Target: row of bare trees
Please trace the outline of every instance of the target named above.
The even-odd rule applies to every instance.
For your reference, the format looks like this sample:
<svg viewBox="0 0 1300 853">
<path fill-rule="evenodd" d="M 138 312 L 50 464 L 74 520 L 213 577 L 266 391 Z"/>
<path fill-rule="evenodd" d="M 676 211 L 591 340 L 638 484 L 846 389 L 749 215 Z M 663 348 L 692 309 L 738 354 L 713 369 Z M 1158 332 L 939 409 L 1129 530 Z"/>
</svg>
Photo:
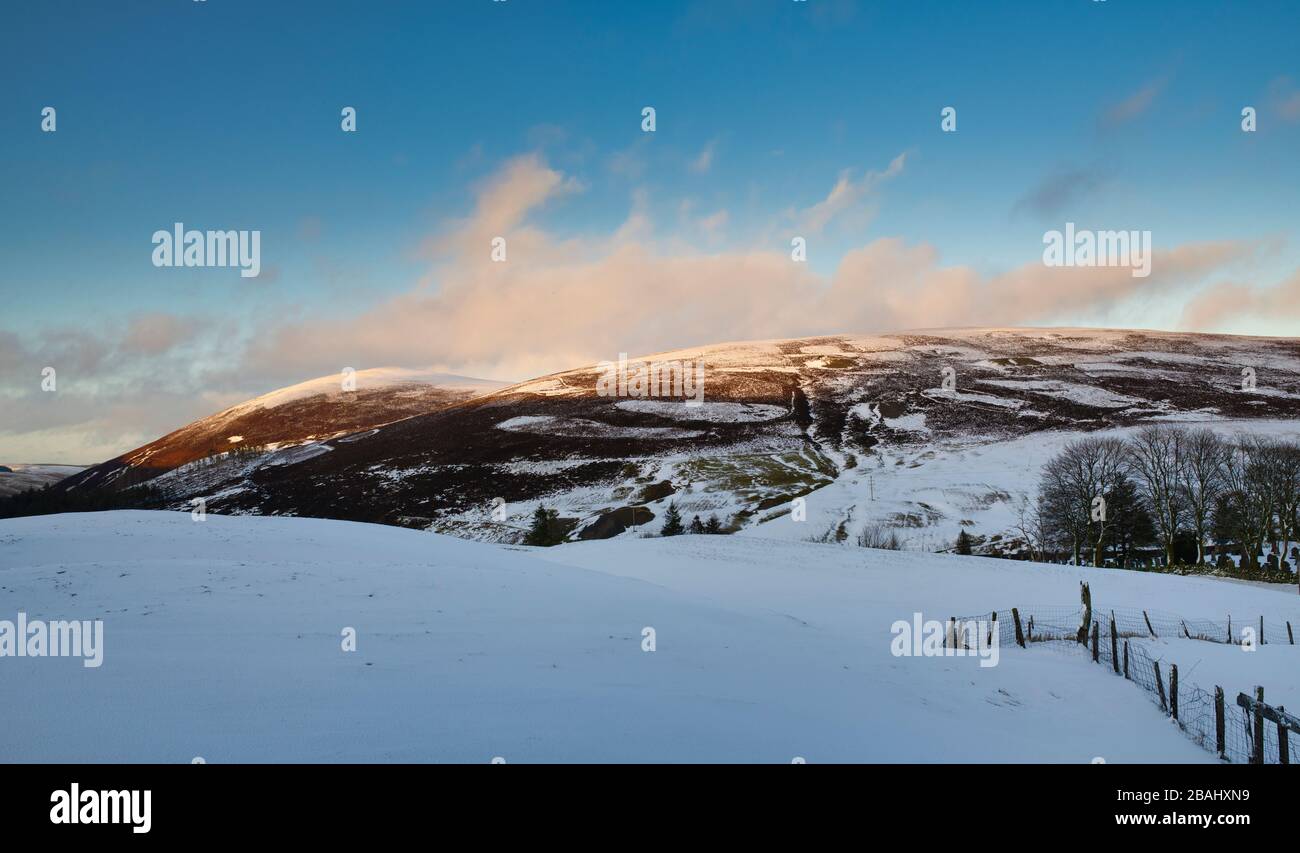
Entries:
<svg viewBox="0 0 1300 853">
<path fill-rule="evenodd" d="M 1020 530 L 1035 560 L 1065 552 L 1078 564 L 1105 565 L 1109 559 L 1123 566 L 1135 561 L 1144 548 L 1158 547 L 1167 566 L 1204 562 L 1211 542 L 1218 554 L 1239 553 L 1242 571 L 1259 573 L 1259 557 L 1268 545 L 1275 566 L 1283 566 L 1292 543 L 1300 539 L 1300 445 L 1293 441 L 1257 436 L 1227 438 L 1209 429 L 1153 424 L 1128 437 L 1086 437 L 1070 443 L 1044 466 L 1036 506 L 1025 502 L 1020 511 Z"/>
</svg>

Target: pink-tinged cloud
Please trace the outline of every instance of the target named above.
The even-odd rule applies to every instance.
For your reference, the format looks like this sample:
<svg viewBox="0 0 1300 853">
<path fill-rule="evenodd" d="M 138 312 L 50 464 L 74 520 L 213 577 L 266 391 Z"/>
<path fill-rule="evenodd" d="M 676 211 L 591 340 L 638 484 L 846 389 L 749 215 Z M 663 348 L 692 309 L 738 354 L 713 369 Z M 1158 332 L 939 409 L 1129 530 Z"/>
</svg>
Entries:
<svg viewBox="0 0 1300 853">
<path fill-rule="evenodd" d="M 1259 250 L 1257 244 L 1232 242 L 1190 244 L 1155 252 L 1149 278 L 1135 278 L 1129 268 L 1047 268 L 1038 259 L 1000 275 L 987 276 L 965 266 L 944 266 L 935 247 L 882 238 L 845 254 L 829 277 L 792 260 L 786 246 L 710 253 L 673 243 L 666 248 L 655 240 L 652 222 L 638 204 L 620 228 L 607 238 L 558 240 L 528 223 L 528 212 L 575 186 L 534 156 L 512 161 L 482 189 L 474 215 L 435 242 L 444 250 L 427 283 L 352 320 L 296 323 L 269 329 L 254 346 L 244 370 L 252 374 L 303 378 L 350 366 L 400 365 L 425 366 L 473 375 L 518 379 L 616 357 L 619 352 L 651 352 L 717 341 L 959 325 L 1018 325 L 1076 320 L 1140 294 L 1157 294 L 1197 284 Z M 509 262 L 492 263 L 486 235 L 500 232 L 509 242 Z M 901 157 L 878 177 L 899 173 Z M 844 197 L 833 190 L 827 201 Z"/>
<path fill-rule="evenodd" d="M 1270 86 L 1269 100 L 1273 109 L 1279 117 L 1288 122 L 1300 121 L 1300 89 L 1290 77 L 1283 76 L 1274 80 Z"/>
<path fill-rule="evenodd" d="M 122 343 L 122 348 L 129 352 L 152 356 L 162 355 L 181 344 L 192 332 L 197 324 L 193 320 L 164 313 L 157 312 L 137 316 L 130 323 Z"/>
<path fill-rule="evenodd" d="M 821 232 L 834 220 L 858 208 L 880 184 L 903 173 L 906 161 L 906 152 L 895 157 L 884 171 L 868 171 L 859 180 L 854 180 L 850 170 L 842 172 L 826 198 L 807 208 L 798 212 L 796 216 L 796 227 L 804 236 Z"/>
<path fill-rule="evenodd" d="M 1103 127 L 1115 127 L 1128 122 L 1146 113 L 1167 85 L 1170 76 L 1164 75 L 1143 85 L 1139 90 L 1108 108 L 1102 115 L 1101 122 Z"/>
<path fill-rule="evenodd" d="M 1237 282 L 1222 282 L 1201 293 L 1185 307 L 1180 323 L 1181 328 L 1191 330 L 1217 329 L 1243 319 L 1300 319 L 1300 271 L 1272 286 L 1259 286 Z"/>
</svg>

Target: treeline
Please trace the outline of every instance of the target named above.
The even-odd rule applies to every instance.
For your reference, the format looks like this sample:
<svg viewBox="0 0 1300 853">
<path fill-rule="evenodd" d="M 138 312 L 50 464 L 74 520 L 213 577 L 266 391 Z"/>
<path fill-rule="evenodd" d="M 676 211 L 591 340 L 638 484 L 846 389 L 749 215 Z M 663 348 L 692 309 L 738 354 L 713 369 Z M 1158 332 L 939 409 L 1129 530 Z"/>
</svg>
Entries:
<svg viewBox="0 0 1300 853">
<path fill-rule="evenodd" d="M 1217 567 L 1257 578 L 1290 573 L 1296 555 L 1292 545 L 1300 536 L 1300 445 L 1294 441 L 1255 436 L 1228 439 L 1210 429 L 1155 425 L 1141 429 L 1130 438 L 1088 437 L 1072 442 L 1043 467 L 1036 504 L 1022 507 L 1019 527 L 1034 560 L 1042 560 L 1064 555 L 1077 564 L 1132 566 L 1154 561 L 1168 567 L 1205 565 L 1212 546 Z"/>
<path fill-rule="evenodd" d="M 556 510 L 539 505 L 534 512 L 531 524 L 524 538 L 524 543 L 529 545 L 548 546 L 560 544 L 566 540 L 569 527 L 564 526 Z M 669 503 L 660 532 L 660 536 L 673 536 L 687 534 L 723 534 L 723 525 L 716 515 L 710 515 L 706 522 L 697 515 L 686 525 L 674 501 Z"/>
<path fill-rule="evenodd" d="M 48 485 L 42 488 L 28 490 L 0 499 L 0 519 L 72 512 L 93 512 L 126 509 L 157 508 L 162 497 L 151 486 L 139 486 L 124 490 L 93 489 L 84 491 L 56 489 Z"/>
</svg>

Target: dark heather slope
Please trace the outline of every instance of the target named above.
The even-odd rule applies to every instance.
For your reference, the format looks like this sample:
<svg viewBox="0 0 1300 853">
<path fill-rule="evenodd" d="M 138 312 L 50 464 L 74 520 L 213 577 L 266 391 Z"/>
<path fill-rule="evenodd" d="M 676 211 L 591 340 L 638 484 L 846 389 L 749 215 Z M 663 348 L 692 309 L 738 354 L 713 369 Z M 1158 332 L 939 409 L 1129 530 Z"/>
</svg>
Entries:
<svg viewBox="0 0 1300 853">
<path fill-rule="evenodd" d="M 413 526 L 478 538 L 519 542 L 538 501 L 559 510 L 556 532 L 574 538 L 607 537 L 658 519 L 671 500 L 693 514 L 718 515 L 726 530 L 740 529 L 789 512 L 790 503 L 903 450 L 994 444 L 1041 432 L 1090 431 L 1168 420 L 1300 419 L 1300 340 L 1114 330 L 974 329 L 722 344 L 651 356 L 649 360 L 703 363 L 705 405 L 690 408 L 679 399 L 601 396 L 596 389 L 601 370 L 589 366 L 458 400 L 446 399 L 424 412 L 390 410 L 392 395 L 317 401 L 301 413 L 292 408 L 196 431 L 196 424 L 83 476 L 79 484 L 150 479 L 160 505 L 180 509 L 199 496 L 212 512 L 308 515 Z M 211 456 L 231 434 L 243 435 L 245 443 L 280 444 L 274 451 Z M 1243 390 L 1244 369 L 1254 370 L 1256 388 Z"/>
</svg>

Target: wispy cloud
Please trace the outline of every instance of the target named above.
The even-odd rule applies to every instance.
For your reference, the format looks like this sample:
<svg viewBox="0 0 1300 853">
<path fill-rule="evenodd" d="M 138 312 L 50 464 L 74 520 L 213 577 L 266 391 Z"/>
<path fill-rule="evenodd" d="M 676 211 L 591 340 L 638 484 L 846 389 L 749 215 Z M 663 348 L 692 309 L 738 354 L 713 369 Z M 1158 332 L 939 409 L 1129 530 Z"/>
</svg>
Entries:
<svg viewBox="0 0 1300 853">
<path fill-rule="evenodd" d="M 1290 77 L 1283 76 L 1275 79 L 1269 86 L 1269 100 L 1274 111 L 1284 120 L 1290 122 L 1300 121 L 1300 89 Z"/>
<path fill-rule="evenodd" d="M 1166 74 L 1146 83 L 1134 93 L 1107 108 L 1101 116 L 1100 122 L 1103 128 L 1113 128 L 1131 121 L 1146 113 L 1166 87 L 1170 80 L 1170 75 Z"/>
<path fill-rule="evenodd" d="M 644 151 L 646 144 L 644 137 L 629 146 L 610 155 L 607 161 L 607 167 L 612 174 L 631 180 L 639 180 L 644 174 L 647 168 L 647 162 Z"/>
<path fill-rule="evenodd" d="M 1095 164 L 1083 167 L 1061 167 L 1045 176 L 1042 181 L 1017 200 L 1012 209 L 1012 215 L 1028 214 L 1040 216 L 1054 216 L 1085 198 L 1105 183 L 1106 176 L 1099 166 Z"/>
<path fill-rule="evenodd" d="M 712 168 L 716 145 L 716 140 L 712 140 L 706 144 L 702 151 L 689 163 L 689 169 L 692 173 L 699 174 L 707 173 Z"/>
<path fill-rule="evenodd" d="M 851 170 L 843 171 L 827 196 L 815 204 L 796 213 L 795 218 L 798 229 L 809 234 L 823 231 L 832 221 L 850 211 L 857 209 L 880 184 L 902 173 L 905 167 L 906 156 L 905 152 L 895 157 L 884 171 L 866 171 L 860 179 L 855 180 Z"/>
</svg>

